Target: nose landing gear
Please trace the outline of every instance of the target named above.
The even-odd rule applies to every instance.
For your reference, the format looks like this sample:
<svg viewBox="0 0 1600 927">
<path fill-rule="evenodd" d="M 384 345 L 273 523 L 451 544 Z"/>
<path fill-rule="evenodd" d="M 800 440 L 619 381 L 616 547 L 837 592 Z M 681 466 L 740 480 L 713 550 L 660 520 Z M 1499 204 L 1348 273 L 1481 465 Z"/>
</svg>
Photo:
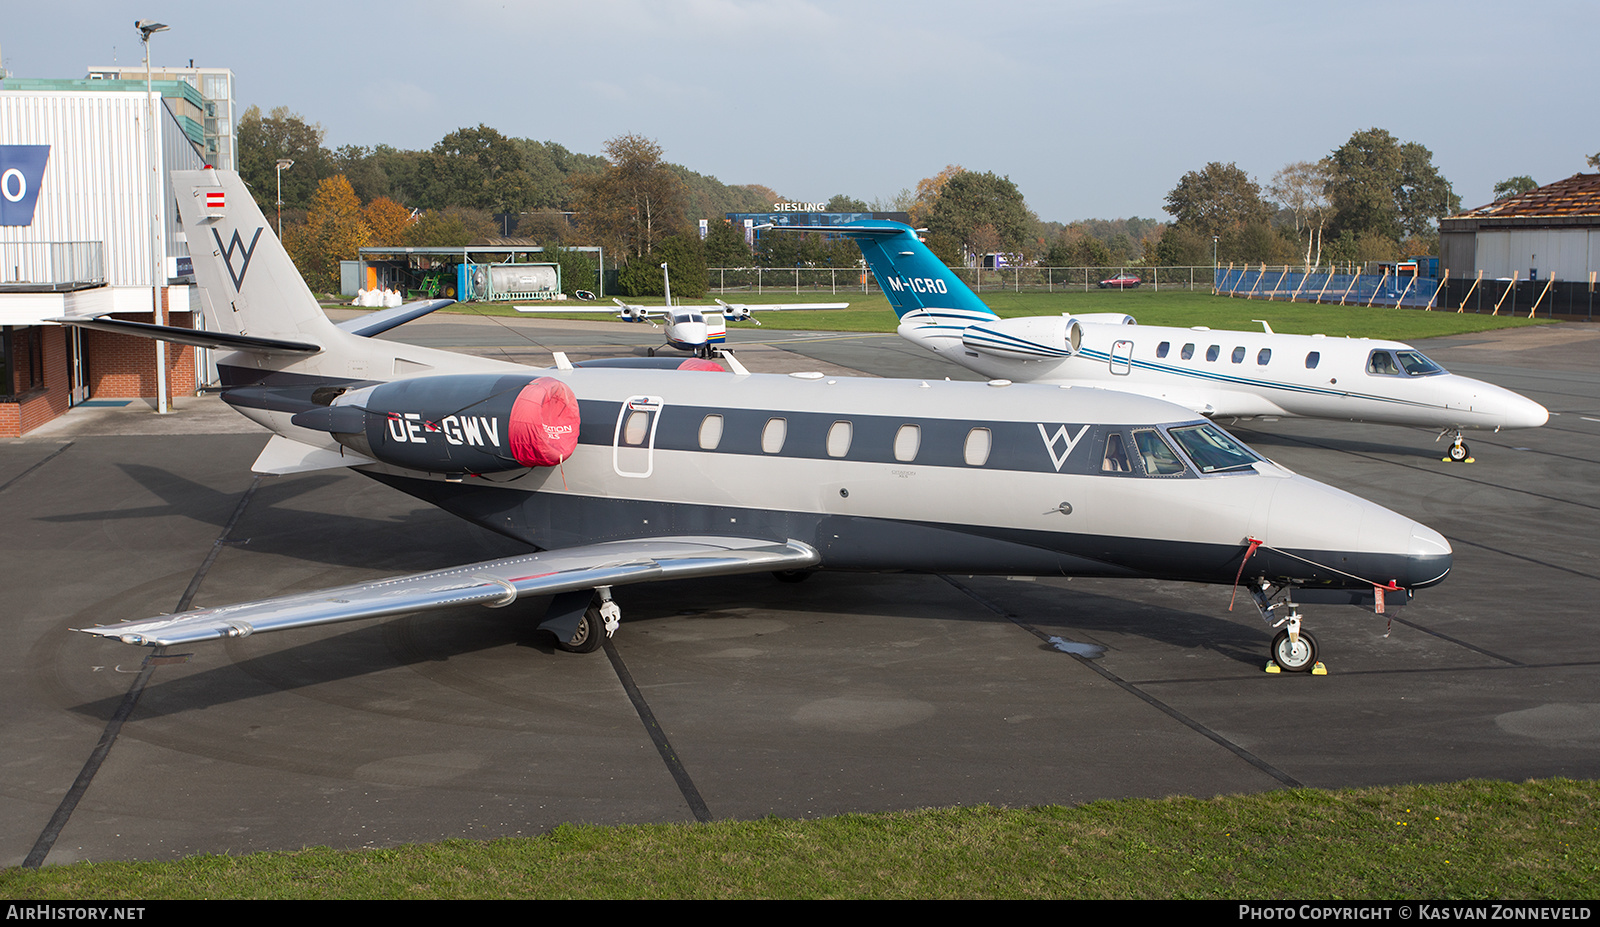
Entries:
<svg viewBox="0 0 1600 927">
<path fill-rule="evenodd" d="M 1469 447 L 1464 442 L 1462 433 L 1458 430 L 1454 430 L 1454 439 L 1447 451 L 1447 456 L 1443 458 L 1444 462 L 1457 462 L 1472 463 L 1475 459 L 1471 456 Z M 1447 429 L 1439 434 L 1439 438 L 1443 438 L 1451 434 L 1453 430 Z"/>
<path fill-rule="evenodd" d="M 1326 666 L 1318 660 L 1319 646 L 1315 637 L 1308 631 L 1302 629 L 1302 617 L 1298 611 L 1298 606 L 1292 599 L 1292 585 L 1274 589 L 1271 584 L 1263 580 L 1251 586 L 1252 597 L 1264 620 L 1279 631 L 1273 638 L 1265 671 L 1270 674 L 1285 672 L 1309 673 L 1313 675 L 1327 675 Z M 1279 609 L 1288 610 L 1281 618 L 1274 615 Z M 1281 596 L 1278 602 L 1271 601 Z"/>
</svg>

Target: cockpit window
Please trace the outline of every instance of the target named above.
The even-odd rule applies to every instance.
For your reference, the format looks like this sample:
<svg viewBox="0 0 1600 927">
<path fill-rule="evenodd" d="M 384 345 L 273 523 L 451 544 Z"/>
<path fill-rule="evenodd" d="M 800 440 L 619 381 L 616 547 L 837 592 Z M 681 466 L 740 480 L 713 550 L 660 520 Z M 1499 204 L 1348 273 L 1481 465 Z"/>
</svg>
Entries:
<svg viewBox="0 0 1600 927">
<path fill-rule="evenodd" d="M 1391 353 L 1385 350 L 1374 350 L 1369 356 L 1367 371 L 1370 374 L 1384 376 L 1400 376 L 1400 370 Z"/>
<path fill-rule="evenodd" d="M 1444 369 L 1420 353 L 1413 350 L 1393 351 L 1379 349 L 1371 352 L 1366 371 L 1370 374 L 1385 376 L 1427 376 L 1445 373 Z"/>
<path fill-rule="evenodd" d="M 1101 468 L 1102 472 L 1125 473 L 1131 472 L 1132 468 L 1128 458 L 1122 433 L 1113 431 L 1108 437 L 1106 449 Z"/>
<path fill-rule="evenodd" d="M 1135 446 L 1145 473 L 1152 476 L 1176 475 L 1183 472 L 1185 466 L 1157 431 L 1141 430 L 1133 432 Z"/>
<path fill-rule="evenodd" d="M 1445 373 L 1443 368 L 1420 353 L 1415 351 L 1398 351 L 1395 356 L 1408 376 L 1426 376 Z"/>
<path fill-rule="evenodd" d="M 1217 426 L 1209 422 L 1195 425 L 1171 428 L 1167 432 L 1180 446 L 1202 474 L 1207 474 L 1249 467 L 1262 458 Z"/>
</svg>

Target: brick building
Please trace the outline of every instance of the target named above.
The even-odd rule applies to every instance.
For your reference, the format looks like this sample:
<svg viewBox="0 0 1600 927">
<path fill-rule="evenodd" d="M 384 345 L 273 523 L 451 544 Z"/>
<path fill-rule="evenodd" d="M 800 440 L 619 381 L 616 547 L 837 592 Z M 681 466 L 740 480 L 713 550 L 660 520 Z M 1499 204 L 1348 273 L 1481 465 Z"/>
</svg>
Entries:
<svg viewBox="0 0 1600 927">
<path fill-rule="evenodd" d="M 166 102 L 157 100 L 154 163 L 146 129 L 152 109 L 145 95 L 125 92 L 9 90 L 0 82 L 0 437 L 22 435 L 89 399 L 158 399 L 157 343 L 118 334 L 78 331 L 50 323 L 51 318 L 109 316 L 136 321 L 154 322 L 156 293 L 167 324 L 190 327 L 198 322 L 187 247 L 177 223 L 169 171 L 202 168 L 206 163 Z M 166 396 L 192 392 L 196 385 L 195 349 L 163 344 Z M 150 191 L 154 181 L 162 192 L 153 204 Z"/>
</svg>

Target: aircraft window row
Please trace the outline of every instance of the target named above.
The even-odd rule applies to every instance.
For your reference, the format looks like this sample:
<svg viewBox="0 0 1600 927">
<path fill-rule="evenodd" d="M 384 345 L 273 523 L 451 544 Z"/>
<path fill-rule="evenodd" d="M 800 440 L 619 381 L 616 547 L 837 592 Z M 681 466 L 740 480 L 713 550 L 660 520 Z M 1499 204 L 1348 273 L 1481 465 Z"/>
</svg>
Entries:
<svg viewBox="0 0 1600 927">
<path fill-rule="evenodd" d="M 991 429 L 979 427 L 970 429 L 964 441 L 963 458 L 968 466 L 982 466 L 986 464 L 994 445 Z M 914 462 L 920 450 L 920 425 L 903 423 L 896 431 L 892 447 L 894 458 L 901 462 Z M 833 422 L 827 433 L 824 449 L 830 458 L 843 458 L 848 455 L 853 439 L 853 423 L 847 420 Z M 787 438 L 787 419 L 780 417 L 767 419 L 762 431 L 761 440 L 762 451 L 767 454 L 781 454 Z M 710 451 L 717 449 L 724 434 L 725 420 L 721 414 L 708 414 L 702 419 L 698 434 L 699 449 Z M 620 440 L 624 445 L 643 446 L 648 437 L 649 413 L 633 412 L 625 421 Z"/>
<path fill-rule="evenodd" d="M 1272 352 L 1270 348 L 1261 348 L 1256 355 L 1256 363 L 1262 367 L 1270 362 Z M 1241 345 L 1232 350 L 1231 361 L 1235 364 L 1243 363 L 1247 355 L 1247 349 Z M 1196 344 L 1190 343 L 1184 345 L 1179 353 L 1182 360 L 1189 360 L 1194 357 Z M 1157 359 L 1165 359 L 1170 352 L 1171 342 L 1160 342 L 1155 351 Z M 1211 345 L 1206 352 L 1206 361 L 1215 362 L 1220 357 L 1221 345 Z M 1308 367 L 1314 367 L 1315 363 L 1308 357 Z"/>
<path fill-rule="evenodd" d="M 1369 374 L 1388 376 L 1429 376 L 1445 373 L 1443 368 L 1417 351 L 1391 351 L 1379 348 L 1370 353 L 1367 368 Z"/>
</svg>

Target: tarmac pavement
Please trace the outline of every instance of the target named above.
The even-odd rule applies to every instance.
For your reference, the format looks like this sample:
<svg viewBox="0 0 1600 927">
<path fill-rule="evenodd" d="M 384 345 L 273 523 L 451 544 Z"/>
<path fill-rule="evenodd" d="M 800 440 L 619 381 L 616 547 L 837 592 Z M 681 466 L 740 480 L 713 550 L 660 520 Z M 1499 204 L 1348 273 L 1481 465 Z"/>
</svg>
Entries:
<svg viewBox="0 0 1600 927">
<path fill-rule="evenodd" d="M 1269 632 L 1251 607 L 1228 609 L 1229 589 L 1150 581 L 826 574 L 792 586 L 758 575 L 619 589 L 625 622 L 605 653 L 569 655 L 536 630 L 540 601 L 252 636 L 146 662 L 149 653 L 68 629 L 516 554 L 521 548 L 351 472 L 259 479 L 248 470 L 267 435 L 211 398 L 180 399 L 169 417 L 143 407 L 81 408 L 23 439 L 0 441 L 0 496 L 7 591 L 0 642 L 15 658 L 0 671 L 0 865 L 42 864 L 537 834 L 564 822 L 621 823 L 832 814 L 986 802 L 1011 805 L 1468 779 L 1600 776 L 1600 650 L 1593 604 L 1600 589 L 1600 328 L 1571 324 L 1418 343 L 1436 361 L 1544 401 L 1555 415 L 1541 430 L 1470 436 L 1476 464 L 1447 464 L 1430 431 L 1293 420 L 1230 429 L 1278 462 L 1406 513 L 1444 533 L 1456 548 L 1453 574 L 1388 620 L 1353 608 L 1307 606 L 1329 676 L 1263 674 Z M 660 337 L 645 326 L 446 316 L 411 322 L 393 337 L 545 365 L 552 347 L 583 355 L 642 351 Z M 737 357 L 753 370 L 973 378 L 891 337 L 737 330 Z M 1104 649 L 1097 659 L 1062 652 L 1062 641 Z"/>
</svg>

